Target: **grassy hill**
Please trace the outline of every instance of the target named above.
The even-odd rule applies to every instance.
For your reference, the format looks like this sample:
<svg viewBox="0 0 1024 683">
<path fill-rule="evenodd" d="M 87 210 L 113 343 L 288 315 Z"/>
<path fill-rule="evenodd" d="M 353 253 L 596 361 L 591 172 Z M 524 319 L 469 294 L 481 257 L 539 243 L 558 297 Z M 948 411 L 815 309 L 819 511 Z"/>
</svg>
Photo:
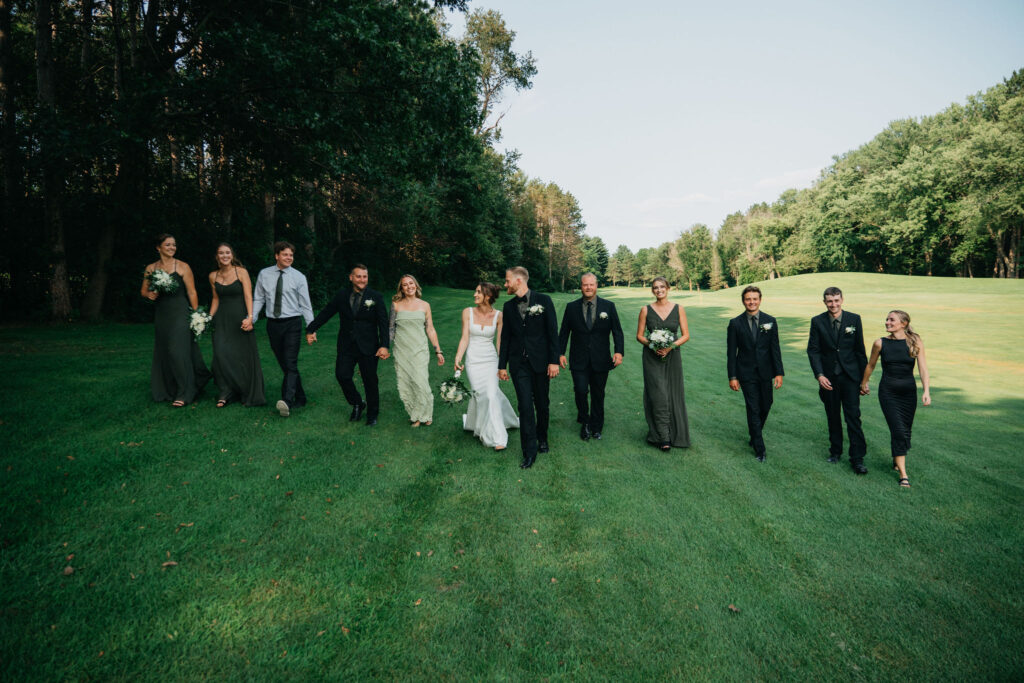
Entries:
<svg viewBox="0 0 1024 683">
<path fill-rule="evenodd" d="M 748 450 L 742 398 L 727 389 L 724 325 L 742 309 L 737 289 L 674 296 L 687 310 L 693 338 L 682 351 L 693 447 L 664 454 L 645 444 L 639 347 L 632 339 L 647 289 L 606 288 L 626 324 L 627 362 L 609 380 L 608 421 L 603 442 L 579 442 L 568 373 L 552 383 L 551 451 L 529 472 L 518 470 L 518 435 L 500 455 L 461 431 L 460 411 L 437 405 L 433 427 L 409 428 L 395 389 L 393 365 L 382 364 L 382 423 L 374 429 L 348 423 L 348 408 L 333 377 L 335 323 L 325 326 L 318 345 L 301 349 L 300 366 L 311 404 L 285 421 L 268 408 L 214 408 L 212 390 L 195 406 L 179 411 L 147 400 L 152 326 L 0 328 L 0 370 L 7 398 L 0 407 L 0 567 L 3 649 L 0 669 L 7 679 L 431 678 L 1006 679 L 1021 677 L 1024 618 L 1021 443 L 1024 436 L 1023 363 L 1017 350 L 1024 326 L 1014 308 L 1024 291 L 1021 282 L 816 273 L 764 283 L 764 310 L 779 318 L 787 374 L 766 429 L 768 463 L 759 466 Z M 804 350 L 810 317 L 821 311 L 821 291 L 831 284 L 844 288 L 847 308 L 863 315 L 868 339 L 882 334 L 886 311 L 902 307 L 926 341 L 934 405 L 919 409 L 908 466 L 913 488 L 900 491 L 889 467 L 889 436 L 874 393 L 864 400 L 868 476 L 828 463 L 825 420 Z M 472 302 L 468 291 L 426 289 L 450 364 L 457 343 L 459 310 Z M 261 324 L 258 331 L 269 398 L 281 381 Z M 450 374 L 450 367 L 430 369 L 434 384 Z"/>
</svg>

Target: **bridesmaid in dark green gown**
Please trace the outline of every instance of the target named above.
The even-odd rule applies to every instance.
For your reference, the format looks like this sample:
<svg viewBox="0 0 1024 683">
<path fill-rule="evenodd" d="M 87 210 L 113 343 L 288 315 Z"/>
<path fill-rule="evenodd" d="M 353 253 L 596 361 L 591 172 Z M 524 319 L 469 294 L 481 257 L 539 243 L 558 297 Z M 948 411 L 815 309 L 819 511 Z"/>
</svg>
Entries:
<svg viewBox="0 0 1024 683">
<path fill-rule="evenodd" d="M 246 406 L 265 406 L 264 381 L 251 316 L 253 303 L 251 279 L 247 271 L 235 257 L 231 245 L 221 242 L 217 247 L 216 260 L 218 269 L 208 275 L 213 294 L 210 312 L 214 319 L 212 371 L 218 388 L 217 407 L 222 407 L 236 400 Z"/>
<path fill-rule="evenodd" d="M 186 263 L 175 259 L 176 241 L 174 237 L 164 234 L 157 237 L 157 249 L 161 259 L 146 267 L 146 276 L 158 269 L 170 274 L 179 284 L 173 293 L 160 294 L 151 289 L 149 280 L 144 278 L 141 289 L 141 295 L 155 303 L 155 342 L 151 373 L 151 391 L 153 400 L 158 402 L 171 401 L 174 407 L 182 407 L 195 400 L 211 376 L 204 362 L 199 348 L 189 328 L 189 315 L 199 305 L 192 271 Z"/>
<path fill-rule="evenodd" d="M 659 277 L 652 282 L 652 291 L 656 299 L 654 303 L 646 306 L 640 312 L 636 339 L 643 345 L 644 409 L 649 429 L 647 441 L 668 452 L 672 447 L 690 447 L 690 441 L 685 400 L 683 374 L 679 348 L 689 340 L 688 326 L 684 308 L 668 300 L 669 285 L 665 278 Z M 649 346 L 649 336 L 655 329 L 667 329 L 676 337 L 672 348 L 654 351 Z"/>
</svg>

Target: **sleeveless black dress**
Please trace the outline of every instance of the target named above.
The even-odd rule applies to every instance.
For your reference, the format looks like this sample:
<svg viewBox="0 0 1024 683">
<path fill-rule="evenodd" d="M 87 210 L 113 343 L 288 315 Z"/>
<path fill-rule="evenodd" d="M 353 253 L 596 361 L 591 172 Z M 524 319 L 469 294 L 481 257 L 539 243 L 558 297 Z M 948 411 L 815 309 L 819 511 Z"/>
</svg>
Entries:
<svg viewBox="0 0 1024 683">
<path fill-rule="evenodd" d="M 179 286 L 173 294 L 160 294 L 155 301 L 155 339 L 153 359 L 151 369 L 151 391 L 153 400 L 158 402 L 181 401 L 187 404 L 193 402 L 212 376 L 204 362 L 199 346 L 194 339 L 189 326 L 190 307 L 183 278 L 175 271 L 170 275 L 178 280 Z"/>
<path fill-rule="evenodd" d="M 265 404 L 264 382 L 256 339 L 254 331 L 242 331 L 241 321 L 248 315 L 242 282 L 236 279 L 232 284 L 224 285 L 214 282 L 219 301 L 218 309 L 214 317 L 212 370 L 218 389 L 218 400 L 238 401 L 247 406 L 259 406 Z"/>
<path fill-rule="evenodd" d="M 913 373 L 916 359 L 910 356 L 909 349 L 906 341 L 887 338 L 881 338 L 882 344 L 880 355 L 882 366 L 882 376 L 878 391 L 879 402 L 891 434 L 892 457 L 903 456 L 909 451 L 911 444 L 911 432 L 917 405 L 917 387 Z"/>
<path fill-rule="evenodd" d="M 681 349 L 675 348 L 664 361 L 650 348 L 645 347 L 642 356 L 644 384 L 644 410 L 649 429 L 646 441 L 655 444 L 669 443 L 673 446 L 685 448 L 690 446 L 688 419 L 685 402 L 684 381 L 681 359 Z M 649 304 L 646 316 L 646 331 L 648 336 L 656 329 L 667 329 L 678 337 L 680 330 L 679 307 L 677 303 L 663 321 Z"/>
</svg>

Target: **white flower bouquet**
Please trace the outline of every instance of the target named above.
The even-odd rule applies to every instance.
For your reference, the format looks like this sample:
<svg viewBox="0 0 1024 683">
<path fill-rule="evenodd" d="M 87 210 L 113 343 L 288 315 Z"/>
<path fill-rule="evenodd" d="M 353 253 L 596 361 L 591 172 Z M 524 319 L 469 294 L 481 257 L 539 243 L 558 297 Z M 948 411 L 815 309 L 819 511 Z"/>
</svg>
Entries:
<svg viewBox="0 0 1024 683">
<path fill-rule="evenodd" d="M 212 317 L 207 311 L 206 306 L 200 306 L 191 313 L 189 319 L 189 327 L 193 334 L 196 342 L 212 322 Z"/>
<path fill-rule="evenodd" d="M 655 351 L 673 348 L 674 342 L 677 338 L 671 330 L 659 328 L 652 331 L 649 337 L 648 347 Z M 660 357 L 662 361 L 667 360 L 668 355 Z"/>
<path fill-rule="evenodd" d="M 470 389 L 460 380 L 461 371 L 456 370 L 453 378 L 443 381 L 439 386 L 439 393 L 443 401 L 448 405 L 454 405 L 466 401 L 476 393 Z"/>
<path fill-rule="evenodd" d="M 178 290 L 179 284 L 178 280 L 173 278 L 171 274 L 161 269 L 156 269 L 145 276 L 149 283 L 149 289 L 160 294 L 171 294 Z"/>
</svg>

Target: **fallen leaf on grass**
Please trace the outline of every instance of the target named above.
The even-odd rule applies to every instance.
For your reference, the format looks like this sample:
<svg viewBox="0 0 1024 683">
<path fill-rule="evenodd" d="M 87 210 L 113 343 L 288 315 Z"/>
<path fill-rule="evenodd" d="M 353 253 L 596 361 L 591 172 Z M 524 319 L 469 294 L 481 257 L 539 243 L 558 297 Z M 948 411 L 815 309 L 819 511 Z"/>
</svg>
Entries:
<svg viewBox="0 0 1024 683">
<path fill-rule="evenodd" d="M 465 550 L 461 548 L 459 548 L 455 550 L 456 554 L 464 554 L 465 552 Z"/>
<path fill-rule="evenodd" d="M 288 496 L 289 496 L 293 495 L 293 491 L 287 491 L 285 495 Z"/>
<path fill-rule="evenodd" d="M 325 630 L 321 630 L 315 635 L 318 637 L 322 636 L 326 631 Z"/>
<path fill-rule="evenodd" d="M 348 635 L 350 631 L 347 627 L 342 626 L 341 628 L 343 635 Z"/>
<path fill-rule="evenodd" d="M 375 467 L 381 468 L 385 467 L 385 464 L 382 463 L 374 465 L 377 466 Z"/>
<path fill-rule="evenodd" d="M 532 533 L 537 534 L 539 533 L 537 529 L 533 529 L 532 532 Z"/>
<path fill-rule="evenodd" d="M 64 576 L 68 576 L 72 575 L 75 571 L 73 567 L 69 565 L 64 568 L 63 573 Z"/>
<path fill-rule="evenodd" d="M 415 554 L 418 557 L 422 556 L 420 551 L 416 551 Z"/>
<path fill-rule="evenodd" d="M 557 579 L 553 577 L 552 576 L 551 581 L 552 584 L 557 583 Z"/>
<path fill-rule="evenodd" d="M 178 563 L 174 561 L 167 561 L 161 564 L 161 566 L 165 568 L 170 567 L 174 567 L 178 565 Z"/>
<path fill-rule="evenodd" d="M 74 557 L 74 553 L 73 553 L 66 556 L 66 561 L 70 562 Z"/>
<path fill-rule="evenodd" d="M 427 558 L 428 557 L 432 556 L 434 552 L 433 550 L 429 550 L 427 554 Z"/>
<path fill-rule="evenodd" d="M 733 604 L 728 604 L 728 609 L 734 613 L 740 613 L 740 610 Z"/>
<path fill-rule="evenodd" d="M 422 600 L 423 599 L 417 599 L 414 604 L 414 606 L 417 606 L 421 604 Z"/>
<path fill-rule="evenodd" d="M 67 456 L 66 456 L 68 460 L 72 461 L 75 460 L 74 456 L 69 455 Z"/>
</svg>

